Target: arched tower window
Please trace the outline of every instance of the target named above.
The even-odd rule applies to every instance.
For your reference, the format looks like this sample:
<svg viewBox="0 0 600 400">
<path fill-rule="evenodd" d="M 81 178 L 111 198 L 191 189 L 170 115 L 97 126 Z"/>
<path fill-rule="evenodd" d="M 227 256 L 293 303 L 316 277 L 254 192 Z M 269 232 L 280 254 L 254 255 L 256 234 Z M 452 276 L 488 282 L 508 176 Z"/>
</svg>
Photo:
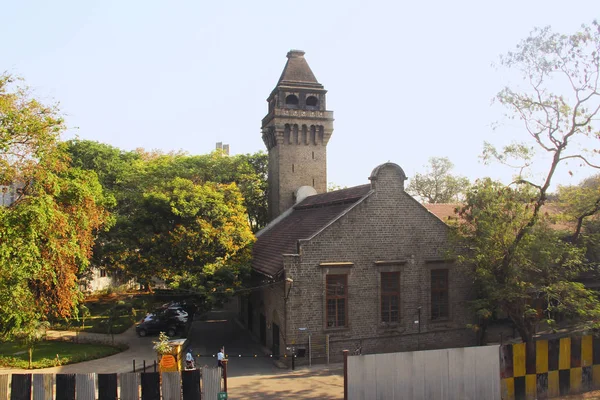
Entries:
<svg viewBox="0 0 600 400">
<path fill-rule="evenodd" d="M 314 96 L 308 96 L 306 99 L 306 106 L 311 107 L 317 107 L 318 105 L 318 98 Z"/>
<path fill-rule="evenodd" d="M 286 105 L 297 105 L 299 104 L 299 100 L 297 96 L 293 94 L 291 94 L 287 96 L 285 100 Z"/>
</svg>

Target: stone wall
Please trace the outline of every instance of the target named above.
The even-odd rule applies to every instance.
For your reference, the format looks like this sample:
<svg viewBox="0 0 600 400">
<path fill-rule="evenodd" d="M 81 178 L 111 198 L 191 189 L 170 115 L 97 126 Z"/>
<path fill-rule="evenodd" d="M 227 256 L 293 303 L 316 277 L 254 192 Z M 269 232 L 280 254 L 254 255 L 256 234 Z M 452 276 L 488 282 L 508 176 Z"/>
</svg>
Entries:
<svg viewBox="0 0 600 400">
<path fill-rule="evenodd" d="M 301 243 L 299 262 L 286 265 L 286 277 L 293 279 L 288 306 L 288 343 L 307 343 L 310 331 L 314 358 L 324 357 L 325 345 L 329 337 L 331 361 L 339 361 L 344 348 L 351 350 L 361 347 L 363 353 L 371 353 L 474 345 L 475 335 L 465 327 L 470 322 L 467 304 L 470 294 L 469 280 L 454 263 L 446 261 L 448 227 L 405 192 L 403 187 L 404 175 L 393 166 L 384 165 L 372 179 L 373 193 L 328 227 L 311 239 Z M 348 322 L 345 328 L 326 328 L 325 281 L 327 274 L 348 274 Z M 393 326 L 380 322 L 380 272 L 400 271 L 400 321 Z M 438 268 L 449 268 L 449 318 L 441 321 L 430 319 L 430 272 Z"/>
</svg>

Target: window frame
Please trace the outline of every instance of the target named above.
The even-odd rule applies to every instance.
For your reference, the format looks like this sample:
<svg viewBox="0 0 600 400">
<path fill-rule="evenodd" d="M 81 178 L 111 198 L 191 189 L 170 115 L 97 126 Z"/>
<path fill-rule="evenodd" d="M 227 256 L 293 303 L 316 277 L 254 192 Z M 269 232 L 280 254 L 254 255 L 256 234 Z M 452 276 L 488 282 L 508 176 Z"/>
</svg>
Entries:
<svg viewBox="0 0 600 400">
<path fill-rule="evenodd" d="M 380 271 L 380 287 L 379 306 L 380 304 L 379 313 L 379 322 L 384 324 L 393 325 L 399 324 L 401 320 L 401 305 L 400 301 L 401 297 L 401 276 L 400 271 Z M 388 320 L 384 320 L 383 315 L 384 314 L 384 297 L 393 298 L 391 297 L 396 297 L 396 303 L 397 307 L 396 314 L 396 320 L 391 320 L 392 311 L 391 308 L 391 301 L 388 301 L 388 308 L 385 312 L 388 312 Z M 384 283 L 385 281 L 384 276 L 390 277 L 395 276 L 394 280 L 396 284 L 396 291 L 386 291 L 384 288 Z"/>
<path fill-rule="evenodd" d="M 348 274 L 338 273 L 334 273 L 325 275 L 325 329 L 344 329 L 349 327 L 349 322 L 348 318 L 349 314 L 348 309 L 349 300 L 348 285 Z M 340 295 L 336 293 L 334 295 L 330 295 L 328 288 L 330 278 L 338 279 L 342 278 L 344 285 L 344 294 Z M 338 300 L 344 300 L 344 325 L 338 325 L 339 316 L 338 309 Z M 330 317 L 329 304 L 329 300 L 334 300 L 336 307 L 335 315 L 334 319 L 335 323 L 332 327 L 329 324 Z"/>
<path fill-rule="evenodd" d="M 450 286 L 449 282 L 450 276 L 450 272 L 449 268 L 432 268 L 430 271 L 430 316 L 429 315 L 431 321 L 444 321 L 450 319 Z M 438 274 L 442 272 L 445 276 L 445 286 L 443 287 L 434 286 L 434 274 Z M 443 316 L 439 311 L 444 305 L 440 303 L 439 296 L 434 300 L 434 294 L 445 293 L 445 312 Z M 435 313 L 433 309 L 437 309 Z"/>
</svg>

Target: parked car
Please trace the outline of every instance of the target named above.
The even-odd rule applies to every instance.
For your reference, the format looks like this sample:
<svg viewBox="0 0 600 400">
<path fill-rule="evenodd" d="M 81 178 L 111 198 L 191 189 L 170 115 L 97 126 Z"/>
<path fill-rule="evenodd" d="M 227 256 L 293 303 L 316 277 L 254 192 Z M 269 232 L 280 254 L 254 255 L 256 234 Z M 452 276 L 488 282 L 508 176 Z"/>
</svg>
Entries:
<svg viewBox="0 0 600 400">
<path fill-rule="evenodd" d="M 144 337 L 150 334 L 156 334 L 160 332 L 164 332 L 169 336 L 174 336 L 179 332 L 183 330 L 185 326 L 185 322 L 181 321 L 177 316 L 170 315 L 166 312 L 156 314 L 152 313 L 147 315 L 142 322 L 136 325 L 136 332 L 140 337 Z"/>
</svg>

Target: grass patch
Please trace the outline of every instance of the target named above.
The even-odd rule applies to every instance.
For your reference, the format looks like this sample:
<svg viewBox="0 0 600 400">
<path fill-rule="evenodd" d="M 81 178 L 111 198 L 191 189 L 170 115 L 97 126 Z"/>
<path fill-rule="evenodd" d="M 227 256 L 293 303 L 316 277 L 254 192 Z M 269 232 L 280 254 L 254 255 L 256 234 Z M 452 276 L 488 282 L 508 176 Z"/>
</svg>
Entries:
<svg viewBox="0 0 600 400">
<path fill-rule="evenodd" d="M 115 354 L 123 350 L 123 347 L 119 347 L 100 344 L 86 344 L 58 341 L 41 341 L 34 348 L 32 369 L 45 368 L 91 360 L 100 358 Z M 21 368 L 29 368 L 29 357 L 27 347 L 13 342 L 0 342 L 0 367 Z"/>
<path fill-rule="evenodd" d="M 50 329 L 63 330 L 76 330 L 84 332 L 98 333 L 109 334 L 109 322 L 111 313 L 121 300 L 124 304 L 117 306 L 122 309 L 118 316 L 113 317 L 112 334 L 119 334 L 124 332 L 146 315 L 146 313 L 162 303 L 151 294 L 120 294 L 112 293 L 99 296 L 90 297 L 84 303 L 91 315 L 85 318 L 85 325 L 80 316 L 80 320 L 72 319 L 65 321 L 53 321 Z"/>
</svg>

